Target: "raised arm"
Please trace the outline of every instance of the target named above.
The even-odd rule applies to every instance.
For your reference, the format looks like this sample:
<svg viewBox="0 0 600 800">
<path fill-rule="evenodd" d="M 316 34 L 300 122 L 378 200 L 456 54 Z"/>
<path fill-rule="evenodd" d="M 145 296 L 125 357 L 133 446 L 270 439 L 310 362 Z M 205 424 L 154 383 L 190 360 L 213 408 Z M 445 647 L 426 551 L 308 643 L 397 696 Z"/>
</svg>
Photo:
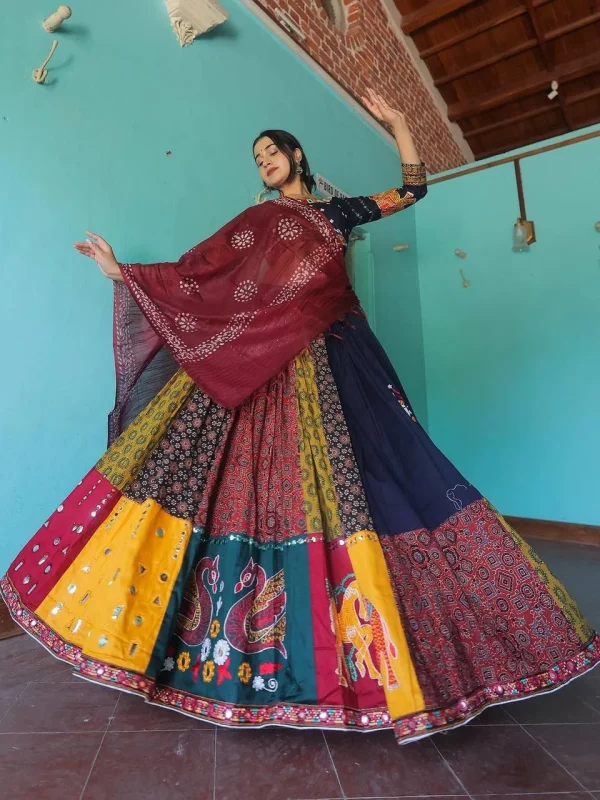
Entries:
<svg viewBox="0 0 600 800">
<path fill-rule="evenodd" d="M 363 98 L 365 105 L 376 118 L 390 127 L 395 137 L 402 163 L 402 186 L 369 196 L 356 197 L 341 201 L 353 226 L 366 224 L 400 211 L 422 199 L 427 194 L 427 183 L 425 167 L 420 158 L 404 114 L 390 107 L 383 98 L 370 89 L 369 96 Z"/>
</svg>

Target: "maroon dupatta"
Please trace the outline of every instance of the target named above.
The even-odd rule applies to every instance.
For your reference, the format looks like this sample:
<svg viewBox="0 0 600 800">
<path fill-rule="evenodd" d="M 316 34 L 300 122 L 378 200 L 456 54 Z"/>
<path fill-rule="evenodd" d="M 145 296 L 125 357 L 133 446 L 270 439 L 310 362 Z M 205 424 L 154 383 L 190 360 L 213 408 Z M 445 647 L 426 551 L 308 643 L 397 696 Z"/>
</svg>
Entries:
<svg viewBox="0 0 600 800">
<path fill-rule="evenodd" d="M 127 264 L 120 266 L 129 293 L 121 283 L 115 286 L 115 357 L 117 376 L 117 402 L 110 421 L 110 440 L 118 434 L 169 379 L 179 365 L 210 398 L 224 407 L 234 408 L 279 371 L 317 336 L 358 303 L 346 275 L 343 241 L 321 212 L 299 201 L 283 198 L 247 209 L 204 242 L 189 250 L 177 263 Z"/>
</svg>

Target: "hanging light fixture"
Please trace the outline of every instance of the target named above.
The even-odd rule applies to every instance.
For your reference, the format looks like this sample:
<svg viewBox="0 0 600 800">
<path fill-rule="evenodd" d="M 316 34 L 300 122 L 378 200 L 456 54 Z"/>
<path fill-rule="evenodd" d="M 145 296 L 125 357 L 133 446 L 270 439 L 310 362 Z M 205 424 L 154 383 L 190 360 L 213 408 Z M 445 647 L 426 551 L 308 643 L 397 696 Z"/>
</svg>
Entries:
<svg viewBox="0 0 600 800">
<path fill-rule="evenodd" d="M 518 218 L 514 226 L 513 233 L 513 243 L 512 250 L 516 252 L 522 252 L 530 250 L 530 246 L 527 240 L 527 229 L 522 219 Z"/>
<path fill-rule="evenodd" d="M 520 214 L 513 228 L 513 251 L 518 252 L 525 252 L 530 249 L 530 245 L 536 241 L 534 222 L 527 219 L 523 186 L 520 166 L 520 162 L 517 158 L 514 162 L 516 183 L 519 202 Z"/>
</svg>

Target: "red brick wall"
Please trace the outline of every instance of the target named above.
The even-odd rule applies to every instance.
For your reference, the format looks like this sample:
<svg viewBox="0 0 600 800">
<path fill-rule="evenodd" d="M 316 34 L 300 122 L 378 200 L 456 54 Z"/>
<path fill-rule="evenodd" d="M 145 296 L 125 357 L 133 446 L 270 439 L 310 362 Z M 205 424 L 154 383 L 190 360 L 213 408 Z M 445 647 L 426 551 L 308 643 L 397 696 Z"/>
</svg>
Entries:
<svg viewBox="0 0 600 800">
<path fill-rule="evenodd" d="M 336 0 L 256 0 L 272 17 L 277 8 L 284 11 L 307 38 L 298 42 L 332 77 L 357 99 L 364 95 L 366 86 L 371 85 L 383 95 L 390 104 L 404 111 L 408 117 L 422 157 L 430 173 L 438 172 L 464 164 L 466 160 L 423 82 L 405 45 L 398 39 L 390 25 L 388 15 L 380 0 L 343 0 L 344 8 L 339 19 L 341 31 L 329 17 L 326 8 L 337 5 Z"/>
</svg>

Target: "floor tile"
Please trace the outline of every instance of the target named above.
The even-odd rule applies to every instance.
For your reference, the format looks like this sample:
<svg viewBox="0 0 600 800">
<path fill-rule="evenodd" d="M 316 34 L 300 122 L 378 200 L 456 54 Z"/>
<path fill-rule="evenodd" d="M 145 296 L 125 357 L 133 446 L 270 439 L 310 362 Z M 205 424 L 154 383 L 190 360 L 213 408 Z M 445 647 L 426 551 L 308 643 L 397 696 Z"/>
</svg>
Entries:
<svg viewBox="0 0 600 800">
<path fill-rule="evenodd" d="M 558 764 L 523 730 L 514 726 L 478 727 L 467 726 L 459 730 L 435 737 L 435 743 L 449 764 L 470 794 L 557 792 L 578 792 L 582 787 Z M 564 726 L 556 726 L 557 731 Z M 581 726 L 587 729 L 593 726 Z"/>
<path fill-rule="evenodd" d="M 477 795 L 473 796 L 472 800 L 590 800 L 590 795 L 586 792 L 578 793 L 562 793 L 558 794 L 554 793 L 511 794 L 485 795 Z"/>
<path fill-rule="evenodd" d="M 58 683 L 77 683 L 81 684 L 82 679 L 75 674 L 72 667 L 66 664 L 62 665 L 57 661 L 54 669 L 46 671 L 40 676 L 30 682 Z"/>
<path fill-rule="evenodd" d="M 460 795 L 464 791 L 429 740 L 399 746 L 390 731 L 366 734 L 337 732 L 327 733 L 326 737 L 344 791 L 349 798 L 407 795 Z"/>
<path fill-rule="evenodd" d="M 576 682 L 578 694 L 581 699 L 595 710 L 600 713 L 600 670 L 596 670 L 588 676 L 587 676 Z"/>
<path fill-rule="evenodd" d="M 221 800 L 311 800 L 315 798 L 341 798 L 342 795 L 325 740 L 321 731 L 277 729 L 241 731 L 218 730 L 217 741 L 216 799 Z"/>
<path fill-rule="evenodd" d="M 176 730 L 199 729 L 209 729 L 214 732 L 215 727 L 210 723 L 195 719 L 173 711 L 150 705 L 140 697 L 121 693 L 119 702 L 110 726 L 111 731 Z"/>
<path fill-rule="evenodd" d="M 485 711 L 471 722 L 470 725 L 475 726 L 504 725 L 513 725 L 517 724 L 504 707 L 497 706 L 489 709 Z"/>
<path fill-rule="evenodd" d="M 526 728 L 536 740 L 588 790 L 600 791 L 600 724 L 596 725 L 561 725 L 535 726 Z"/>
<path fill-rule="evenodd" d="M 0 684 L 3 689 L 22 686 L 33 680 L 43 680 L 45 675 L 55 673 L 66 665 L 54 657 L 30 636 L 26 635 L 0 641 Z"/>
<path fill-rule="evenodd" d="M 80 680 L 77 684 L 30 683 L 17 701 L 13 704 L 0 723 L 0 733 L 27 732 L 49 733 L 53 732 L 104 731 L 118 699 L 118 694 L 106 688 L 98 687 Z"/>
<path fill-rule="evenodd" d="M 214 750 L 215 736 L 213 731 L 164 731 L 117 733 L 110 732 L 106 735 L 83 796 L 83 800 L 144 800 L 213 800 L 214 774 Z"/>
<path fill-rule="evenodd" d="M 579 681 L 575 681 L 557 691 L 511 704 L 507 706 L 508 713 L 521 724 L 556 723 L 578 723 L 595 722 L 600 723 L 600 713 L 591 708 L 582 698 L 583 687 L 578 686 Z"/>
<path fill-rule="evenodd" d="M 11 800 L 78 800 L 101 742 L 103 734 L 97 733 L 86 734 L 64 734 L 48 735 L 40 734 L 8 735 L 0 736 L 0 784 L 2 788 L 2 796 Z"/>
<path fill-rule="evenodd" d="M 0 722 L 10 708 L 24 691 L 25 687 L 20 686 L 6 689 L 0 689 Z"/>
</svg>

